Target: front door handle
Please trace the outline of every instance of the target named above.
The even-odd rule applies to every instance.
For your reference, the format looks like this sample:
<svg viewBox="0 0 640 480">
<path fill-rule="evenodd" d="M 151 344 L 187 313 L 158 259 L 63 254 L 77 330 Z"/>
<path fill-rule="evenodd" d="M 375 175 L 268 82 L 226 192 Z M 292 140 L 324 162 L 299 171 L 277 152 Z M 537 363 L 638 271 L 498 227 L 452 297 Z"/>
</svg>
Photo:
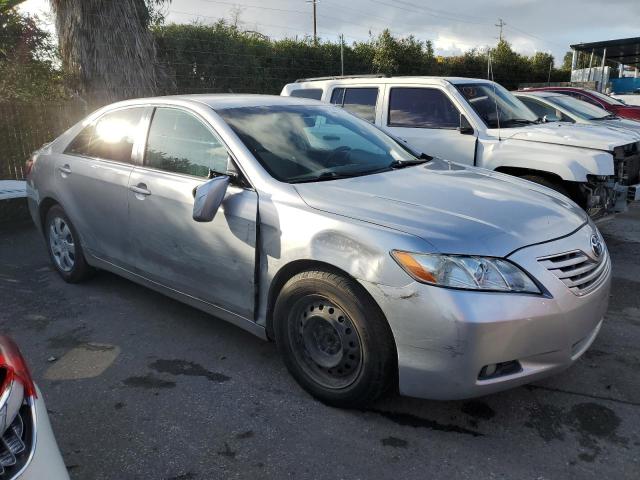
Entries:
<svg viewBox="0 0 640 480">
<path fill-rule="evenodd" d="M 59 172 L 60 172 L 62 177 L 65 178 L 72 173 L 70 166 L 67 164 L 66 164 L 61 167 L 58 167 Z"/>
<path fill-rule="evenodd" d="M 147 196 L 151 195 L 151 193 L 147 188 L 147 187 L 144 183 L 140 183 L 137 185 L 131 186 L 128 188 L 138 196 L 138 198 Z"/>
</svg>

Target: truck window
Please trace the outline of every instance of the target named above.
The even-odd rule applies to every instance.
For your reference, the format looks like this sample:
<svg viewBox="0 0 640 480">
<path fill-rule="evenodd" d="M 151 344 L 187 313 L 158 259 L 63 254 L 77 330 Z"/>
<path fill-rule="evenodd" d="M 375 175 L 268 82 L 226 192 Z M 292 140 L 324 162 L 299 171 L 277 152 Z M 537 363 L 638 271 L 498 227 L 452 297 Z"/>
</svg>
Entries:
<svg viewBox="0 0 640 480">
<path fill-rule="evenodd" d="M 397 87 L 390 90 L 388 126 L 401 127 L 453 129 L 458 128 L 460 124 L 460 113 L 443 91 L 432 88 L 419 88 Z"/>
<path fill-rule="evenodd" d="M 335 88 L 332 93 L 331 102 L 333 104 L 341 106 L 346 110 L 372 123 L 375 121 L 375 114 L 378 95 L 378 88 L 368 88 L 356 87 L 354 88 Z"/>
<path fill-rule="evenodd" d="M 298 89 L 291 91 L 290 96 L 292 97 L 312 99 L 317 100 L 321 100 L 323 92 L 323 89 Z"/>
</svg>

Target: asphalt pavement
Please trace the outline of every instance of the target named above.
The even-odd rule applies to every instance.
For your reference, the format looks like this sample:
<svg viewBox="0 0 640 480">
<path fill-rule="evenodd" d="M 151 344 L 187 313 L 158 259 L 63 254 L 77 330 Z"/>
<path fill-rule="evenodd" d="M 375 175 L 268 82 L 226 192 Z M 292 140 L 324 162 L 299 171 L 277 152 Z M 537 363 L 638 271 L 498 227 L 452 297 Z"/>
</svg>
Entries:
<svg viewBox="0 0 640 480">
<path fill-rule="evenodd" d="M 229 324 L 104 271 L 85 284 L 66 285 L 50 267 L 43 240 L 29 222 L 0 225 L 0 332 L 11 335 L 18 342 L 44 395 L 55 432 L 72 479 L 152 479 L 175 480 L 244 478 L 293 479 L 635 479 L 640 479 L 640 207 L 601 226 L 613 259 L 613 291 L 604 327 L 590 350 L 569 370 L 543 382 L 469 401 L 439 402 L 397 397 L 384 399 L 366 411 L 341 410 L 324 406 L 299 388 L 287 372 L 274 347 Z"/>
</svg>

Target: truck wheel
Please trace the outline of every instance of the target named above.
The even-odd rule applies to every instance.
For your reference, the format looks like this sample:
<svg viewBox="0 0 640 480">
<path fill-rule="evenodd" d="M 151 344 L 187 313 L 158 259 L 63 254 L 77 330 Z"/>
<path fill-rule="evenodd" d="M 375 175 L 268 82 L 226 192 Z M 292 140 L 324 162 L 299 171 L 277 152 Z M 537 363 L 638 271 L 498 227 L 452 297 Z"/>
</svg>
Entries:
<svg viewBox="0 0 640 480">
<path fill-rule="evenodd" d="M 307 271 L 296 275 L 285 284 L 276 301 L 274 313 L 274 332 L 277 346 L 289 371 L 303 388 L 323 402 L 330 405 L 349 408 L 363 407 L 380 397 L 391 385 L 397 371 L 397 357 L 391 331 L 382 313 L 372 300 L 360 291 L 360 287 L 354 281 L 327 271 Z"/>
<path fill-rule="evenodd" d="M 82 281 L 90 276 L 93 270 L 87 263 L 84 256 L 79 236 L 77 232 L 64 211 L 59 205 L 54 205 L 47 213 L 44 226 L 44 230 L 50 257 L 55 269 L 64 280 L 69 283 L 77 283 Z"/>
<path fill-rule="evenodd" d="M 567 197 L 571 198 L 570 194 L 565 187 L 561 184 L 557 182 L 552 181 L 545 177 L 537 175 L 525 175 L 520 177 L 520 178 L 539 184 L 556 191 L 562 194 Z"/>
</svg>

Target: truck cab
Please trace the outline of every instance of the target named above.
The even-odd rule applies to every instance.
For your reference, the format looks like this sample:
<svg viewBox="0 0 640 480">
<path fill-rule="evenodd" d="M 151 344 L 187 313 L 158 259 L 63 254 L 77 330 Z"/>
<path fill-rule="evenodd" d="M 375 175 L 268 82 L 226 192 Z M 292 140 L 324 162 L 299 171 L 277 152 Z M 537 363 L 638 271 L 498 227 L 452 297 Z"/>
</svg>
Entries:
<svg viewBox="0 0 640 480">
<path fill-rule="evenodd" d="M 544 123 L 517 98 L 497 83 L 486 80 L 465 78 L 357 76 L 353 77 L 332 77 L 300 80 L 285 86 L 281 94 L 315 99 L 341 107 L 369 121 L 419 151 L 454 162 L 484 168 L 534 181 L 569 196 L 593 217 L 598 218 L 626 209 L 629 200 L 640 200 L 640 178 L 629 178 L 628 172 L 636 172 L 636 167 L 624 165 L 626 156 L 619 153 L 640 149 L 640 135 L 612 131 L 602 127 L 551 122 Z"/>
</svg>

